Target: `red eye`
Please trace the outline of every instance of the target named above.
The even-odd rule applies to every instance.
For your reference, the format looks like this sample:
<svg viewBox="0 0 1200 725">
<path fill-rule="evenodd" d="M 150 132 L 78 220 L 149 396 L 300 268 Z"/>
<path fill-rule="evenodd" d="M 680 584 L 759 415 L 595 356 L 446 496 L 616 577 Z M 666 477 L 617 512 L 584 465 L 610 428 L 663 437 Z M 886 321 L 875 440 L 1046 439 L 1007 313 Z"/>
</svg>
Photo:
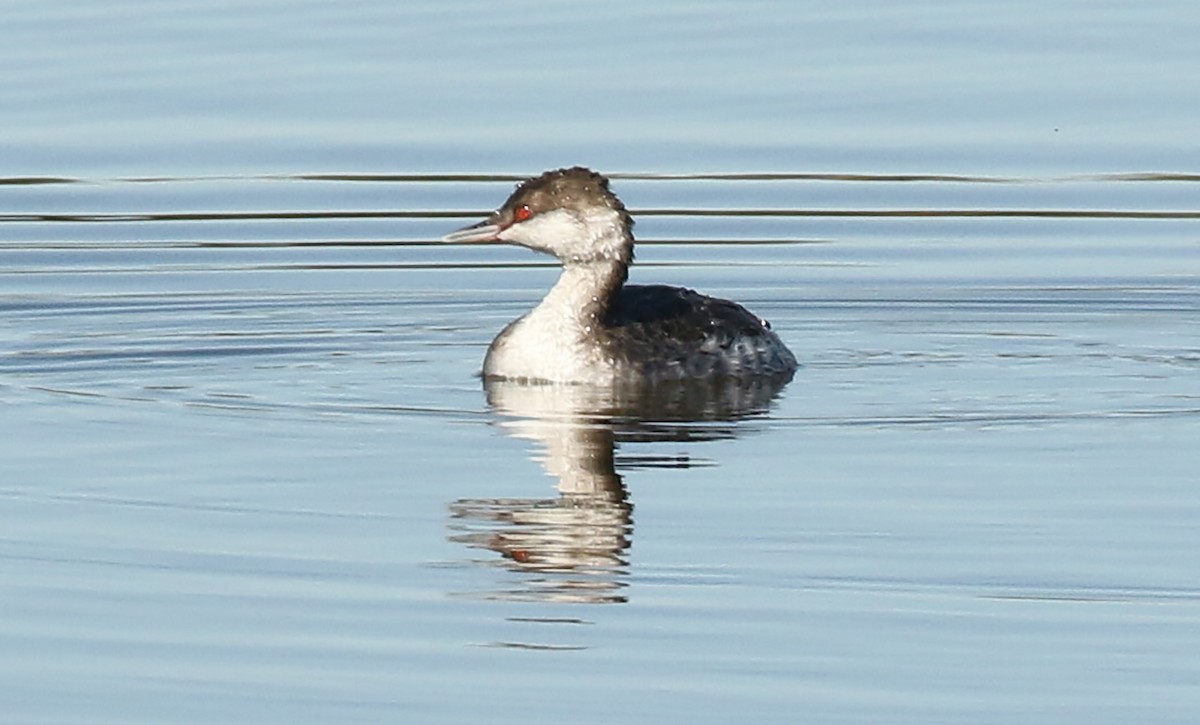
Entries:
<svg viewBox="0 0 1200 725">
<path fill-rule="evenodd" d="M 533 213 L 528 205 L 522 205 L 514 211 L 514 218 L 515 222 L 522 222 L 532 217 Z"/>
</svg>

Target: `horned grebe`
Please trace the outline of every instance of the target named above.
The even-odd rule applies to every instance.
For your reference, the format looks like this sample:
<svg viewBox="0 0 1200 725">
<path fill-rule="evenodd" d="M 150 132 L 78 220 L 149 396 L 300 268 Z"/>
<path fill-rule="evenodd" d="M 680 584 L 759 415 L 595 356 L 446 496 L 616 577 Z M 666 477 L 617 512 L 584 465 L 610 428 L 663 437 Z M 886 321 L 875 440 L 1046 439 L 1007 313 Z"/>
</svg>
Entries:
<svg viewBox="0 0 1200 725">
<path fill-rule="evenodd" d="M 791 376 L 798 363 L 768 323 L 734 302 L 708 297 L 689 289 L 658 285 L 624 285 L 633 256 L 632 218 L 621 201 L 609 189 L 608 179 L 588 169 L 577 167 L 552 171 L 522 183 L 499 209 L 482 222 L 446 235 L 444 243 L 507 241 L 556 256 L 564 267 L 559 280 L 535 309 L 506 326 L 490 345 L 482 368 L 484 377 L 537 381 L 600 384 L 635 381 L 650 382 L 715 377 Z"/>
</svg>

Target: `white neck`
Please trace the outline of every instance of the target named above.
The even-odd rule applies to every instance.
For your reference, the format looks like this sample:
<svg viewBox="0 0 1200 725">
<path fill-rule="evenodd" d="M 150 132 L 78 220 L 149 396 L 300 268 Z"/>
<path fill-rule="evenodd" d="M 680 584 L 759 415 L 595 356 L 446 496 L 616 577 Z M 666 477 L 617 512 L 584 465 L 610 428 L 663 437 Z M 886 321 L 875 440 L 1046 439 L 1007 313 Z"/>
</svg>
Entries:
<svg viewBox="0 0 1200 725">
<path fill-rule="evenodd" d="M 513 378 L 601 382 L 612 377 L 611 365 L 597 339 L 597 328 L 612 296 L 620 287 L 626 276 L 625 262 L 610 260 L 568 263 L 557 282 L 538 306 L 511 325 L 493 342 L 484 366 L 485 374 Z"/>
<path fill-rule="evenodd" d="M 626 272 L 624 263 L 614 260 L 600 260 L 582 263 L 572 263 L 565 265 L 559 279 L 528 317 L 537 318 L 540 325 L 556 320 L 568 328 L 573 327 L 583 333 L 588 326 L 595 324 L 602 315 L 612 295 L 624 280 Z"/>
</svg>

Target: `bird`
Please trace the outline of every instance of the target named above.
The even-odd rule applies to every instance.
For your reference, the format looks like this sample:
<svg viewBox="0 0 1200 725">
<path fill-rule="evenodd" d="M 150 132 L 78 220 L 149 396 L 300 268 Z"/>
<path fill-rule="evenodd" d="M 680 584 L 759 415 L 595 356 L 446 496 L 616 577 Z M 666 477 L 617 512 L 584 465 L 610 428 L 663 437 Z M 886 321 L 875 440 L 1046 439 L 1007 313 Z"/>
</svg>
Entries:
<svg viewBox="0 0 1200 725">
<path fill-rule="evenodd" d="M 486 219 L 444 236 L 443 243 L 510 243 L 555 256 L 563 267 L 557 282 L 534 309 L 507 325 L 490 344 L 483 365 L 483 378 L 531 382 L 600 385 L 724 378 L 791 377 L 797 368 L 796 358 L 766 321 L 737 303 L 676 286 L 626 284 L 634 255 L 633 218 L 603 175 L 582 166 L 547 171 L 518 185 L 505 202 Z"/>
</svg>

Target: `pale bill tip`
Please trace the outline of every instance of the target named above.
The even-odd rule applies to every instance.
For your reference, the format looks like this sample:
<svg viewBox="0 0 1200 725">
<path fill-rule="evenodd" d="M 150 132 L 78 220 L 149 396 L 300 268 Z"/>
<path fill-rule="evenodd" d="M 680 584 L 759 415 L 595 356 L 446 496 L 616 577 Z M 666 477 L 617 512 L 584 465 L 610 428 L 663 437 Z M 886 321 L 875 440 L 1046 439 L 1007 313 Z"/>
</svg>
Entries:
<svg viewBox="0 0 1200 725">
<path fill-rule="evenodd" d="M 494 224 L 481 223 L 459 229 L 444 236 L 441 241 L 445 243 L 461 243 L 494 241 L 501 230 L 501 226 Z"/>
</svg>

